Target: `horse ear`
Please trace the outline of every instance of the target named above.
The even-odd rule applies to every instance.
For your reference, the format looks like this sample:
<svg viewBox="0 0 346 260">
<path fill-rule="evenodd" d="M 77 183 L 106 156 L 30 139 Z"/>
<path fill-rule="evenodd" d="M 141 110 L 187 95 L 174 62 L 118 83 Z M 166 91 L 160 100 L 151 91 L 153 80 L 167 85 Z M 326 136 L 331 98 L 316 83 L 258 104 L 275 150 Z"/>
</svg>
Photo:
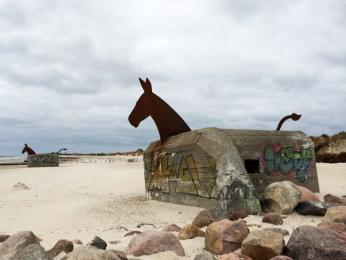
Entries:
<svg viewBox="0 0 346 260">
<path fill-rule="evenodd" d="M 149 92 L 151 93 L 152 91 L 151 84 L 149 80 L 147 79 L 145 80 L 147 81 L 145 81 L 140 78 L 139 79 L 140 83 L 144 91 L 144 92 L 148 93 Z"/>
<path fill-rule="evenodd" d="M 148 89 L 147 90 L 151 92 L 152 92 L 152 87 L 151 83 L 147 77 L 146 80 L 146 84 Z"/>
<path fill-rule="evenodd" d="M 145 83 L 146 85 L 145 81 L 143 81 L 140 77 L 139 79 L 140 83 L 144 91 L 145 91 Z"/>
</svg>

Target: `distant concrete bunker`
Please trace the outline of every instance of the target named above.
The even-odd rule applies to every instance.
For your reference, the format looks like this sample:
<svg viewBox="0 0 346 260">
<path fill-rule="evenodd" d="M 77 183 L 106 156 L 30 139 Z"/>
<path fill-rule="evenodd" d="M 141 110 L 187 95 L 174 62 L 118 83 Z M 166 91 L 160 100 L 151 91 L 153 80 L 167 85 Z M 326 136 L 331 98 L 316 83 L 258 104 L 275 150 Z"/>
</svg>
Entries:
<svg viewBox="0 0 346 260">
<path fill-rule="evenodd" d="M 278 181 L 289 180 L 297 184 L 308 188 L 315 192 L 319 192 L 315 158 L 313 142 L 301 131 L 279 131 L 241 130 L 210 128 L 205 128 L 184 133 L 168 138 L 162 145 L 159 141 L 151 143 L 144 153 L 145 173 L 145 186 L 152 199 L 207 208 L 218 208 L 226 212 L 242 208 L 254 214 L 260 211 L 259 196 L 270 183 Z"/>
<path fill-rule="evenodd" d="M 27 166 L 30 167 L 58 167 L 59 165 L 59 158 L 58 154 L 53 153 L 49 153 L 47 154 L 36 154 L 28 155 L 27 160 Z"/>
</svg>

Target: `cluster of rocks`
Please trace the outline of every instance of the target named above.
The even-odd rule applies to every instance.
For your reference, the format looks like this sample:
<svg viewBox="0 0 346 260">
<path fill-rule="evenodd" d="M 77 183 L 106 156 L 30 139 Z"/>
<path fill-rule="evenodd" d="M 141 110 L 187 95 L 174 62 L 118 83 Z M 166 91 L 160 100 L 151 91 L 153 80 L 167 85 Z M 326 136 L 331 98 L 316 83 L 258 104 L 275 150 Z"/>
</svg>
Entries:
<svg viewBox="0 0 346 260">
<path fill-rule="evenodd" d="M 300 214 L 305 215 L 309 215 L 324 216 L 316 227 L 305 225 L 297 227 L 293 232 L 286 245 L 283 237 L 290 234 L 287 230 L 275 227 L 271 228 L 265 228 L 249 231 L 250 224 L 243 220 L 217 219 L 210 210 L 206 210 L 199 213 L 192 223 L 199 227 L 207 226 L 205 234 L 205 248 L 208 252 L 196 256 L 194 260 L 207 260 L 211 259 L 232 260 L 248 259 L 261 260 L 274 259 L 278 260 L 283 259 L 295 259 L 299 260 L 308 259 L 346 259 L 346 207 L 344 203 L 344 197 L 339 197 L 328 194 L 324 198 L 324 203 L 320 202 L 318 197 L 312 192 L 305 188 L 297 186 L 289 182 L 281 182 L 271 184 L 263 194 L 262 203 L 264 209 L 271 212 L 264 214 L 262 222 L 277 225 L 282 225 L 284 220 L 280 214 L 288 214 L 295 210 Z"/>
<path fill-rule="evenodd" d="M 8 235 L 3 235 L 0 241 L 0 259 L 30 260 L 34 260 L 38 259 L 47 260 L 52 259 L 56 256 L 62 252 L 68 253 L 72 251 L 74 246 L 72 242 L 67 240 L 59 240 L 52 249 L 46 251 L 40 244 L 41 239 L 40 239 L 34 234 L 30 231 L 23 231 L 10 236 Z"/>
<path fill-rule="evenodd" d="M 281 182 L 276 182 L 269 185 L 266 189 L 262 195 L 261 199 L 261 203 L 263 211 L 268 212 L 275 212 L 281 214 L 290 214 L 294 210 L 301 215 L 324 216 L 327 212 L 329 208 L 340 206 L 346 206 L 346 197 L 340 197 L 329 194 L 325 195 L 322 203 L 315 193 L 304 187 L 296 185 L 291 182 L 287 181 Z"/>
<path fill-rule="evenodd" d="M 277 225 L 282 225 L 284 221 L 282 214 L 290 214 L 293 210 L 302 215 L 324 216 L 316 227 L 306 225 L 300 226 L 293 230 L 292 234 L 286 244 L 284 237 L 290 234 L 287 230 L 275 227 L 258 229 L 250 231 L 249 229 L 252 225 L 241 219 L 246 217 L 246 212 L 241 211 L 233 212 L 227 216 L 221 217 L 210 210 L 205 210 L 199 213 L 189 226 L 193 225 L 197 228 L 207 227 L 205 234 L 205 248 L 207 252 L 196 256 L 194 260 L 203 260 L 216 259 L 227 260 L 252 259 L 257 260 L 278 259 L 346 259 L 346 212 L 345 197 L 340 197 L 329 194 L 325 195 L 322 203 L 318 196 L 307 188 L 296 185 L 288 181 L 273 183 L 267 187 L 262 195 L 261 200 L 262 210 L 269 213 L 263 214 L 262 222 Z M 195 235 L 200 232 L 194 231 Z"/>
<path fill-rule="evenodd" d="M 13 235 L 2 235 L 0 238 L 0 260 L 52 260 L 63 252 L 66 255 L 60 259 L 67 260 L 79 260 L 83 259 L 108 260 L 126 260 L 127 258 L 125 253 L 117 250 L 106 250 L 107 243 L 99 237 L 95 237 L 92 241 L 85 246 L 74 248 L 74 244 L 82 244 L 81 240 L 68 241 L 70 240 L 60 240 L 49 250 L 45 250 L 40 244 L 41 240 L 31 231 L 22 231 Z"/>
<path fill-rule="evenodd" d="M 210 253 L 204 253 L 196 256 L 195 260 L 209 259 L 236 260 L 261 259 L 265 260 L 270 259 L 346 259 L 346 230 L 345 225 L 346 207 L 340 206 L 328 210 L 328 214 L 317 227 L 309 226 L 300 226 L 294 230 L 286 246 L 284 236 L 289 234 L 287 230 L 276 228 L 265 228 L 258 230 L 249 231 L 248 226 L 244 220 L 232 221 L 228 219 L 215 220 L 208 210 L 202 211 L 192 223 L 202 223 L 207 226 L 205 237 L 205 248 Z M 279 225 L 284 222 L 278 213 L 268 213 L 263 218 L 263 222 L 267 222 Z"/>
<path fill-rule="evenodd" d="M 274 260 L 305 259 L 346 259 L 346 197 L 340 197 L 329 194 L 325 195 L 323 203 L 312 191 L 287 181 L 270 184 L 262 194 L 261 201 L 263 213 L 262 222 L 272 224 L 276 226 L 262 228 L 259 224 L 250 224 L 243 219 L 248 216 L 246 210 L 238 210 L 225 215 L 217 209 L 202 210 L 189 224 L 182 227 L 172 224 L 165 227 L 159 231 L 154 225 L 152 231 L 130 231 L 123 236 L 133 236 L 124 252 L 112 249 L 107 249 L 107 243 L 99 237 L 95 238 L 85 246 L 79 241 L 59 240 L 51 250 L 45 250 L 40 244 L 40 240 L 30 231 L 21 232 L 13 235 L 0 235 L 0 259 L 34 260 L 38 259 L 45 260 L 53 259 L 58 255 L 65 260 L 89 259 L 102 260 L 120 260 L 131 259 L 127 256 L 135 257 L 150 256 L 150 259 L 178 259 L 185 256 L 185 250 L 180 241 L 198 237 L 204 239 L 204 248 L 203 252 L 194 256 L 194 260 L 252 260 L 265 260 L 270 259 Z M 294 229 L 286 244 L 284 237 L 290 235 L 288 231 L 277 226 L 283 224 L 285 217 L 281 214 L 288 214 L 295 210 L 300 215 L 308 215 L 323 216 L 320 223 L 316 226 L 303 225 Z M 152 224 L 141 223 L 138 227 Z M 111 244 L 116 244 L 120 241 L 110 241 Z M 250 230 L 255 225 L 258 229 Z M 61 257 L 62 251 L 66 255 Z"/>
</svg>

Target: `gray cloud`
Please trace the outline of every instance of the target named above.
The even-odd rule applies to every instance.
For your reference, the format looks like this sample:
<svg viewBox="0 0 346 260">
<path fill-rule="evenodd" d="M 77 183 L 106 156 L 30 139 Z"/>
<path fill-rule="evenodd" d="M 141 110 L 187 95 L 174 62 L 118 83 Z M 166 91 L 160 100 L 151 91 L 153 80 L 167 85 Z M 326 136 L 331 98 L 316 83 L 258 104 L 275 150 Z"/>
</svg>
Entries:
<svg viewBox="0 0 346 260">
<path fill-rule="evenodd" d="M 220 1 L 202 0 L 169 2 L 160 0 L 138 1 L 109 1 L 101 3 L 89 0 L 52 1 L 44 0 L 23 1 L 11 0 L 0 0 L 0 154 L 17 154 L 25 141 L 43 152 L 58 150 L 63 145 L 74 151 L 111 151 L 128 150 L 146 146 L 149 142 L 159 137 L 152 119 L 147 119 L 136 130 L 129 125 L 127 118 L 142 91 L 138 83 L 138 77 L 150 77 L 154 91 L 179 112 L 193 129 L 210 126 L 227 128 L 274 129 L 281 116 L 295 112 L 304 114 L 301 121 L 286 123 L 285 129 L 300 129 L 309 134 L 333 133 L 345 130 L 346 64 L 345 4 L 342 0 L 294 1 Z"/>
</svg>

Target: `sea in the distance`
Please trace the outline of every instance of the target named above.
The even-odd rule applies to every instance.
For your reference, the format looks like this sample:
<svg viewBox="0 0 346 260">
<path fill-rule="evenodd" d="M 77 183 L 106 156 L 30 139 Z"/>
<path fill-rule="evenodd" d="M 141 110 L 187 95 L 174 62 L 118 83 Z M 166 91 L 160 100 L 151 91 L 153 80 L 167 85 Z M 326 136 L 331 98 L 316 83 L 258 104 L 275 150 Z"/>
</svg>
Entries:
<svg viewBox="0 0 346 260">
<path fill-rule="evenodd" d="M 25 159 L 26 161 L 26 157 L 20 156 L 0 156 L 0 164 L 6 164 L 23 163 Z"/>
</svg>

